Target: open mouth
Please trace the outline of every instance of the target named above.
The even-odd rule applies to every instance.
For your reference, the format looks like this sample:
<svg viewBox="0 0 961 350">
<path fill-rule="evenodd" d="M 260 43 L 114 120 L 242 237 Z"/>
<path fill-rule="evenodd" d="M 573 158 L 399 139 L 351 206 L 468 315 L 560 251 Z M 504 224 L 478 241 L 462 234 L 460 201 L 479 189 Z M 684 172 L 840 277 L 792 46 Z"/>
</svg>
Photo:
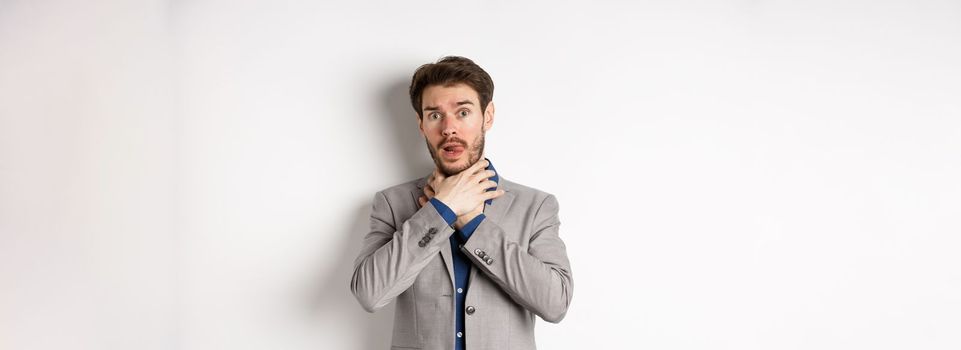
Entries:
<svg viewBox="0 0 961 350">
<path fill-rule="evenodd" d="M 463 152 L 465 148 L 462 145 L 454 143 L 450 143 L 445 145 L 441 148 L 442 150 L 442 154 L 447 158 L 453 159 L 459 157 Z"/>
</svg>

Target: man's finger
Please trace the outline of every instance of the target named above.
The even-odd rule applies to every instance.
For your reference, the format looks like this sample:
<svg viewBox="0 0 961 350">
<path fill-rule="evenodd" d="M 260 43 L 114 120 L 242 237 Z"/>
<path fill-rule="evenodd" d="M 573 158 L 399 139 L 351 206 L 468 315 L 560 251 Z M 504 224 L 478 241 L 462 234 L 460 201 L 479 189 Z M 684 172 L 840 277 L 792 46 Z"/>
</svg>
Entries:
<svg viewBox="0 0 961 350">
<path fill-rule="evenodd" d="M 428 185 L 424 187 L 424 192 L 428 197 L 432 197 L 435 195 L 435 191 L 433 190 L 432 186 Z"/>
<path fill-rule="evenodd" d="M 469 168 L 469 174 L 473 175 L 475 173 L 485 168 L 489 165 L 489 161 L 485 159 L 477 162 Z"/>
<path fill-rule="evenodd" d="M 492 170 L 481 170 L 476 173 L 472 176 L 475 176 L 471 179 L 475 182 L 479 183 L 494 176 L 496 173 Z"/>
<path fill-rule="evenodd" d="M 428 199 L 424 196 L 421 196 L 418 198 L 419 206 L 422 207 L 427 203 Z"/>
<path fill-rule="evenodd" d="M 481 183 L 482 188 L 486 190 L 487 189 L 497 187 L 497 182 L 491 180 L 487 180 Z"/>
<path fill-rule="evenodd" d="M 482 198 L 486 199 L 485 200 L 489 199 L 493 199 L 499 197 L 505 193 L 504 190 L 497 189 L 499 190 L 490 191 L 486 191 L 482 194 Z"/>
</svg>

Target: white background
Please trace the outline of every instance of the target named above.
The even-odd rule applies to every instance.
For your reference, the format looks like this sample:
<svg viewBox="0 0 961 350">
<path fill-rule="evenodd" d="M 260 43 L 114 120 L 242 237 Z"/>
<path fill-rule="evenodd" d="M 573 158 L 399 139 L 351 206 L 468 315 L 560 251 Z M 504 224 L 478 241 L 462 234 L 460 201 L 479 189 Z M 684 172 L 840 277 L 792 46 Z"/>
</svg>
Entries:
<svg viewBox="0 0 961 350">
<path fill-rule="evenodd" d="M 539 2 L 91 1 L 0 0 L 0 349 L 386 349 L 393 311 L 365 314 L 348 290 L 351 265 L 366 229 L 373 192 L 430 173 L 431 165 L 405 91 L 414 68 L 450 53 L 471 57 L 494 77 L 497 117 L 487 137 L 488 155 L 505 178 L 556 194 L 575 280 L 574 299 L 566 319 L 559 324 L 538 323 L 538 343 L 541 349 L 961 349 L 961 4 L 957 1 L 543 1 Z"/>
</svg>

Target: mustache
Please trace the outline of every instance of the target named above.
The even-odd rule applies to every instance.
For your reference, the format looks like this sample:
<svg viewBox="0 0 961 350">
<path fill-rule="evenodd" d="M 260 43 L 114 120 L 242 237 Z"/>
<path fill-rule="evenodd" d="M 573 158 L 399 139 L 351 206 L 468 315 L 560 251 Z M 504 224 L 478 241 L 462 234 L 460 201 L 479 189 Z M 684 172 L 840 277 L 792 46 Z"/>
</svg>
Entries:
<svg viewBox="0 0 961 350">
<path fill-rule="evenodd" d="M 456 137 L 451 137 L 449 138 L 444 140 L 438 143 L 438 144 L 435 149 L 439 149 L 444 145 L 448 143 L 456 143 L 461 145 L 462 147 L 467 148 L 467 143 L 466 141 Z"/>
</svg>

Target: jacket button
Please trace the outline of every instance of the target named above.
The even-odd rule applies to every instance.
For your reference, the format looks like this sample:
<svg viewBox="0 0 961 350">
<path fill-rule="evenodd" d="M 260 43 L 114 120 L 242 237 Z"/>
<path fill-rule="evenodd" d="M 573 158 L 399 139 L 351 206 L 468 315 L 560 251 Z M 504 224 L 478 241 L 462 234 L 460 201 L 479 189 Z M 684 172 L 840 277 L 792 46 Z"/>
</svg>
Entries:
<svg viewBox="0 0 961 350">
<path fill-rule="evenodd" d="M 468 306 L 465 311 L 467 315 L 472 315 L 477 310 L 472 306 Z"/>
<path fill-rule="evenodd" d="M 428 234 L 431 235 L 432 235 L 436 234 L 437 230 L 436 228 L 432 227 L 428 230 Z"/>
<path fill-rule="evenodd" d="M 426 242 L 422 240 L 423 241 L 418 242 L 418 246 L 420 247 L 424 247 L 426 246 Z"/>
<path fill-rule="evenodd" d="M 483 251 L 479 249 L 475 249 L 474 253 L 479 256 L 481 256 L 485 253 Z"/>
<path fill-rule="evenodd" d="M 485 261 L 487 265 L 491 265 L 494 261 L 493 258 L 487 258 Z"/>
</svg>

